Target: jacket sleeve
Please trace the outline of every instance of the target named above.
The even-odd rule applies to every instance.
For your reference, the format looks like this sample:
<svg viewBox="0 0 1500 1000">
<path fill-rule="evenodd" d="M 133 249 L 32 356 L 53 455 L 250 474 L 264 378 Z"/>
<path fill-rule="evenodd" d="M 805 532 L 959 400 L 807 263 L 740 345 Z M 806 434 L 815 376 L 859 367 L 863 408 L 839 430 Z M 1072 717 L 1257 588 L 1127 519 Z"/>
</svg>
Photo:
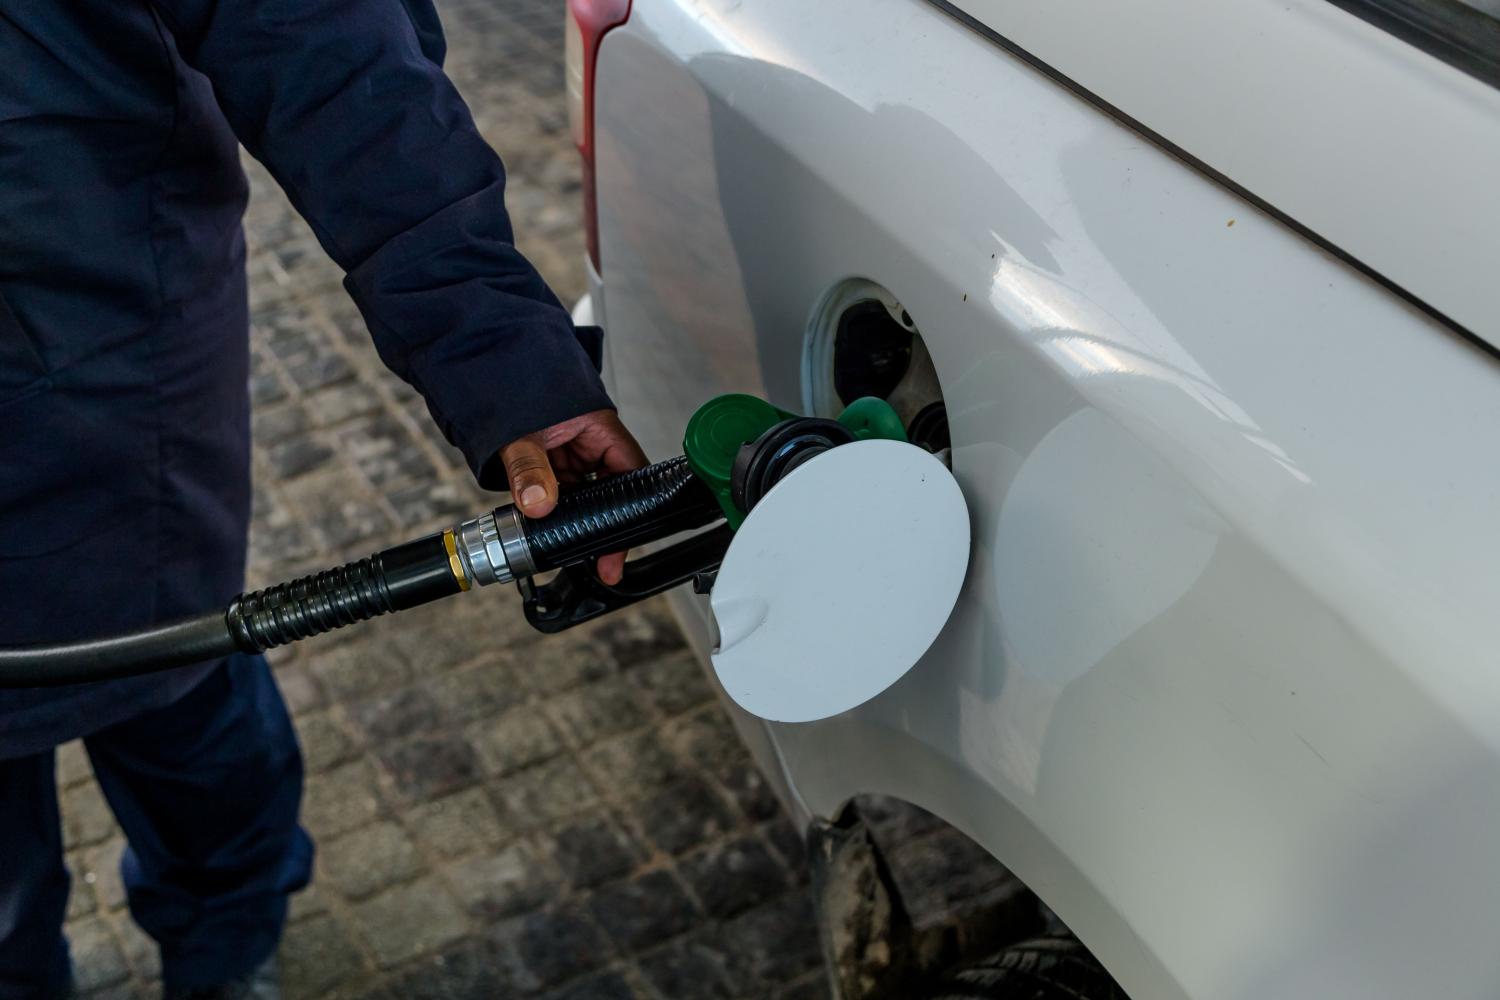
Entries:
<svg viewBox="0 0 1500 1000">
<path fill-rule="evenodd" d="M 444 42 L 428 0 L 152 0 L 184 61 L 208 77 L 225 114 L 243 145 L 270 170 L 346 276 L 344 285 L 361 310 L 383 362 L 422 394 L 442 432 L 461 449 L 482 485 L 503 489 L 505 477 L 494 455 L 506 442 L 579 414 L 612 406 L 599 378 L 597 330 L 575 330 L 569 316 L 530 263 L 517 251 L 503 199 L 505 175 L 498 157 L 480 136 L 466 105 L 441 69 Z"/>
</svg>

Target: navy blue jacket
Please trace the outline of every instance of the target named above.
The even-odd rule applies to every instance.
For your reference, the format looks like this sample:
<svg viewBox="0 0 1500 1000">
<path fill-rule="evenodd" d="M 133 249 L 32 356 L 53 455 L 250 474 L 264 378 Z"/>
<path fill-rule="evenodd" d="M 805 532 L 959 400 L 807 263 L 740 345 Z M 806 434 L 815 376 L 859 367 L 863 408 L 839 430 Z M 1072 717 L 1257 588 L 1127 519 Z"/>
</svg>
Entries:
<svg viewBox="0 0 1500 1000">
<path fill-rule="evenodd" d="M 441 67 L 444 44 L 434 9 L 420 0 L 0 0 L 0 645 L 98 634 L 222 606 L 242 585 L 249 491 L 245 254 L 240 222 L 247 192 L 236 141 L 269 168 L 337 264 L 385 363 L 422 393 L 443 433 L 462 449 L 482 485 L 503 485 L 494 453 L 517 436 L 610 404 L 596 372 L 597 331 L 579 331 L 530 264 L 516 250 L 503 200 L 504 172 Z M 70 689 L 0 692 L 0 757 L 31 752 L 167 701 L 196 681 L 205 667 Z"/>
</svg>

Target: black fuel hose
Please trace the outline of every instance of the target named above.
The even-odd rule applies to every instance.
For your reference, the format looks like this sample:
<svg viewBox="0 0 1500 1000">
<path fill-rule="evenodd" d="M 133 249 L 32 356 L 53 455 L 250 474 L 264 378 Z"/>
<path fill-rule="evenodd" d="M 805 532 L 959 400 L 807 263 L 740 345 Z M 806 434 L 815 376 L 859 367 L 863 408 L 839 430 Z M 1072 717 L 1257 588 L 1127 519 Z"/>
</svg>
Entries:
<svg viewBox="0 0 1500 1000">
<path fill-rule="evenodd" d="M 461 552 L 459 536 L 473 521 L 461 526 L 394 547 L 342 566 L 236 597 L 225 609 L 120 635 L 66 643 L 0 649 L 0 688 L 51 686 L 115 678 L 158 671 L 241 652 L 256 653 L 374 617 L 415 607 L 471 588 L 473 553 Z M 525 545 L 532 563 L 526 574 L 585 563 L 594 557 L 706 525 L 721 515 L 714 497 L 695 476 L 683 457 L 620 476 L 587 484 L 565 492 L 551 516 L 525 524 Z"/>
<path fill-rule="evenodd" d="M 468 588 L 456 573 L 444 532 L 393 547 L 346 565 L 236 597 L 227 608 L 123 634 L 67 643 L 0 648 L 0 688 L 56 686 L 162 671 L 239 652 L 256 653 L 377 616 L 423 604 Z"/>
<path fill-rule="evenodd" d="M 171 623 L 117 636 L 59 644 L 0 649 L 0 687 L 42 687 L 111 679 L 156 670 L 163 670 L 227 656 L 238 648 L 228 629 L 224 613 L 216 611 Z"/>
</svg>

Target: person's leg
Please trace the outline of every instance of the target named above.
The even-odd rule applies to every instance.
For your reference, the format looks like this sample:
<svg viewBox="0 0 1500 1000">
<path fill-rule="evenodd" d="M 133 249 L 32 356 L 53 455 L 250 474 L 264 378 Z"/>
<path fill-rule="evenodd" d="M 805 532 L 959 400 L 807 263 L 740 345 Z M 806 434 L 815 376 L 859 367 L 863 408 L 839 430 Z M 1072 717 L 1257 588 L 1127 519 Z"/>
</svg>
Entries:
<svg viewBox="0 0 1500 1000">
<path fill-rule="evenodd" d="M 289 717 L 263 657 L 234 656 L 179 701 L 88 737 L 85 741 L 99 782 L 129 841 L 121 866 L 132 916 L 161 945 L 164 983 L 181 988 L 219 985 L 251 972 L 275 950 L 284 923 L 288 894 L 308 883 L 313 845 L 296 821 L 302 789 L 302 760 Z"/>
<path fill-rule="evenodd" d="M 71 882 L 62 858 L 63 848 L 56 790 L 54 752 L 49 752 L 0 761 L 0 1000 L 52 1000 L 62 996 L 69 979 L 68 949 L 61 931 Z"/>
</svg>

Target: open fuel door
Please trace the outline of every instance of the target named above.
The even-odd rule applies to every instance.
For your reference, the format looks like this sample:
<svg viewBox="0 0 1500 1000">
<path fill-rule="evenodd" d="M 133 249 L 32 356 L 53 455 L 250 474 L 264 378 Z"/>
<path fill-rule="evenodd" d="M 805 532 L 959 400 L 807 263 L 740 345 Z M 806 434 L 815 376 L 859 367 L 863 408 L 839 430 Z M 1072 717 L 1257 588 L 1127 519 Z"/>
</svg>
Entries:
<svg viewBox="0 0 1500 1000">
<path fill-rule="evenodd" d="M 714 585 L 710 600 L 721 638 L 712 658 L 720 683 L 735 702 L 756 716 L 777 722 L 813 722 L 852 709 L 882 692 L 916 664 L 942 630 L 955 605 L 966 574 L 970 545 L 969 514 L 958 484 L 944 463 L 920 447 L 892 440 L 863 440 L 832 449 L 792 470 L 757 502 L 733 538 Z"/>
</svg>

